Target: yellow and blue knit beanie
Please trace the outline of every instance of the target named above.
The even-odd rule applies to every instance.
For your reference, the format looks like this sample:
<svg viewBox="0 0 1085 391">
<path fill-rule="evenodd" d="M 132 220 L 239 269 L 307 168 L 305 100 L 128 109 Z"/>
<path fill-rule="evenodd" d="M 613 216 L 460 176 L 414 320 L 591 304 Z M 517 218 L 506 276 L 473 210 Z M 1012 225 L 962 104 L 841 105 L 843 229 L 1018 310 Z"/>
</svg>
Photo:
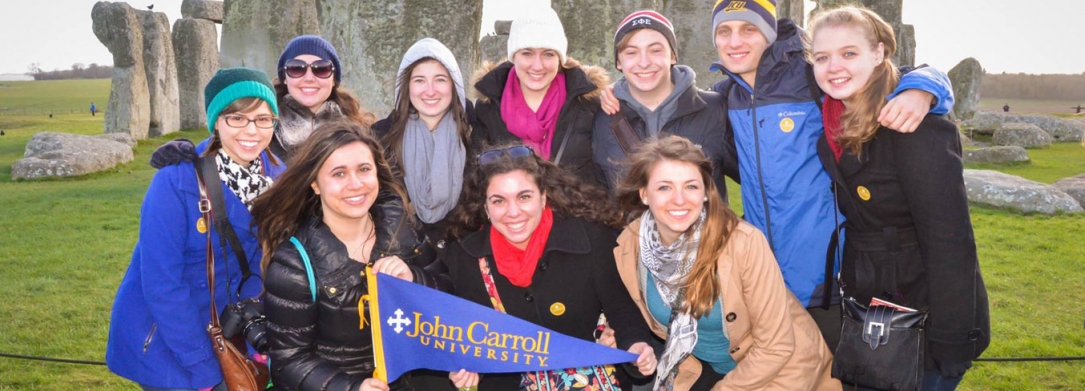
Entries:
<svg viewBox="0 0 1085 391">
<path fill-rule="evenodd" d="M 745 21 L 757 27 L 767 39 L 769 46 L 776 41 L 777 33 L 776 0 L 717 0 L 712 10 L 712 33 L 714 37 L 719 24 L 726 21 L 737 20 Z"/>
<path fill-rule="evenodd" d="M 236 100 L 243 98 L 258 98 L 267 102 L 273 114 L 278 116 L 278 109 L 276 97 L 272 84 L 267 74 L 260 70 L 240 68 L 225 68 L 218 70 L 205 87 L 205 98 L 209 132 L 213 133 L 214 125 L 222 111 Z"/>
</svg>

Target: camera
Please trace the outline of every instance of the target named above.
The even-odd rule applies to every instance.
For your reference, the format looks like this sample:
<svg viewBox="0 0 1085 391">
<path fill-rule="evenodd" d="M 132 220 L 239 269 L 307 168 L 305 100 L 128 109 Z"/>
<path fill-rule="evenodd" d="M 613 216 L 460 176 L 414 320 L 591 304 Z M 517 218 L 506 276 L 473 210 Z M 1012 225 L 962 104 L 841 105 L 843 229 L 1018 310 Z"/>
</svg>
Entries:
<svg viewBox="0 0 1085 391">
<path fill-rule="evenodd" d="M 267 328 L 266 319 L 263 313 L 263 304 L 256 298 L 250 298 L 226 306 L 220 317 L 223 337 L 232 338 L 240 334 L 244 335 L 245 339 L 257 352 L 265 353 L 267 348 L 267 342 L 265 337 Z"/>
</svg>

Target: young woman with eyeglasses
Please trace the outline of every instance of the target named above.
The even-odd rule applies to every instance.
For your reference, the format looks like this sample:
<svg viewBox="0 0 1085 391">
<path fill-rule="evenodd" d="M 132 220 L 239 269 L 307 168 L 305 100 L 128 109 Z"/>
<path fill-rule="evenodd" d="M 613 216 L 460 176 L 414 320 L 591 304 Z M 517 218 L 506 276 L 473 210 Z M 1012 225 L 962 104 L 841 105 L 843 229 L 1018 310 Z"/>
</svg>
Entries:
<svg viewBox="0 0 1085 391">
<path fill-rule="evenodd" d="M 295 38 L 287 44 L 278 61 L 275 89 L 282 111 L 280 121 L 272 147 L 277 156 L 289 161 L 294 149 L 303 141 L 323 122 L 345 117 L 368 127 L 377 119 L 373 114 L 362 109 L 358 99 L 341 87 L 342 71 L 337 52 L 332 44 L 319 36 L 304 35 Z"/>
<path fill-rule="evenodd" d="M 255 297 L 261 292 L 259 278 L 251 278 L 242 285 L 242 271 L 232 250 L 220 251 L 220 233 L 200 212 L 201 191 L 196 172 L 201 166 L 194 162 L 183 162 L 160 169 L 154 176 L 147 190 L 140 213 L 139 237 L 128 269 L 116 293 L 105 359 L 111 371 L 137 383 L 145 390 L 168 390 L 226 389 L 219 364 L 213 352 L 207 329 L 212 309 L 219 314 L 228 302 Z M 268 190 L 285 167 L 268 151 L 278 110 L 270 79 L 261 71 L 243 68 L 219 69 L 205 88 L 210 137 L 194 148 L 205 159 L 215 159 L 218 174 L 205 180 L 206 186 L 221 186 L 225 210 L 212 210 L 226 215 L 236 234 L 253 276 L 260 277 L 259 260 L 263 254 L 250 227 L 252 201 Z M 207 240 L 215 244 L 215 293 L 217 308 L 210 308 L 207 274 Z"/>
<path fill-rule="evenodd" d="M 655 356 L 647 342 L 651 337 L 646 325 L 622 286 L 613 260 L 614 228 L 620 223 L 620 216 L 601 189 L 585 186 L 573 175 L 538 157 L 529 147 L 518 145 L 484 152 L 477 157 L 478 168 L 469 171 L 459 205 L 452 213 L 453 233 L 460 240 L 451 244 L 445 259 L 456 295 L 484 306 L 499 308 L 511 315 L 571 336 L 594 342 L 599 312 L 605 312 L 615 329 L 618 347 L 640 355 L 634 370 L 646 375 L 654 372 Z M 526 374 L 487 374 L 480 379 L 478 374 L 461 371 L 449 374 L 457 388 L 479 385 L 479 390 L 518 390 L 522 380 L 536 384 L 534 389 L 548 389 L 538 383 L 560 384 L 564 381 L 591 375 L 583 368 Z M 592 377 L 588 384 L 598 388 L 601 377 Z M 616 374 L 608 373 L 605 380 L 612 381 Z"/>
</svg>

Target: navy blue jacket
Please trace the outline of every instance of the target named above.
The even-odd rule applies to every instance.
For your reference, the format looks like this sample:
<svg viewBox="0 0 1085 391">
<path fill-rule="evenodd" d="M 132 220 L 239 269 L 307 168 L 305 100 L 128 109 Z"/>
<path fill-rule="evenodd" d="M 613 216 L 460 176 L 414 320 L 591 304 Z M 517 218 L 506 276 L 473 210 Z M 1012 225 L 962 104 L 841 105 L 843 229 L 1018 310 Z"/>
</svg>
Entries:
<svg viewBox="0 0 1085 391">
<path fill-rule="evenodd" d="M 191 161 L 163 167 L 155 174 L 149 186 L 141 208 L 139 235 L 130 264 L 116 295 L 112 312 L 106 355 L 108 368 L 120 376 L 141 384 L 164 388 L 196 389 L 213 386 L 223 381 L 218 361 L 213 353 L 207 330 L 211 312 L 206 270 L 207 235 L 198 231 L 197 222 L 202 216 L 198 209 L 199 193 L 195 168 Z M 259 277 L 262 252 L 250 224 L 250 212 L 238 197 L 221 181 L 213 181 L 221 186 L 227 215 L 241 243 L 252 274 Z M 227 299 L 234 295 L 242 274 L 232 250 L 219 248 L 219 236 L 211 224 L 206 224 L 212 231 L 212 242 L 216 249 L 215 277 L 217 314 L 227 303 Z M 257 297 L 261 290 L 259 278 L 250 278 L 242 290 L 242 298 Z M 261 155 L 265 173 L 274 178 L 284 171 L 286 166 L 270 164 L 267 151 Z M 207 149 L 208 139 L 196 146 L 197 154 Z"/>
</svg>

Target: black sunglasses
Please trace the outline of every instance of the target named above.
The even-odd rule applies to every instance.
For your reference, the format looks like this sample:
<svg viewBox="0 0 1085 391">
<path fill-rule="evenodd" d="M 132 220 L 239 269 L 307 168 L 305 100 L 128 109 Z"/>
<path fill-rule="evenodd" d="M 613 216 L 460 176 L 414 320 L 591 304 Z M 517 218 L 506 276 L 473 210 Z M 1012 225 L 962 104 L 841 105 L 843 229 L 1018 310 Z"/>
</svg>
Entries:
<svg viewBox="0 0 1085 391">
<path fill-rule="evenodd" d="M 333 64 L 330 60 L 318 60 L 310 63 L 297 59 L 291 59 L 286 62 L 283 68 L 286 75 L 292 78 L 300 78 L 305 76 L 307 69 L 311 69 L 314 76 L 321 79 L 327 79 L 333 75 L 335 68 Z"/>
<path fill-rule="evenodd" d="M 479 166 L 491 164 L 500 158 L 504 153 L 514 159 L 534 156 L 534 152 L 531 147 L 520 145 L 510 147 L 490 150 L 477 155 L 477 162 Z"/>
</svg>

